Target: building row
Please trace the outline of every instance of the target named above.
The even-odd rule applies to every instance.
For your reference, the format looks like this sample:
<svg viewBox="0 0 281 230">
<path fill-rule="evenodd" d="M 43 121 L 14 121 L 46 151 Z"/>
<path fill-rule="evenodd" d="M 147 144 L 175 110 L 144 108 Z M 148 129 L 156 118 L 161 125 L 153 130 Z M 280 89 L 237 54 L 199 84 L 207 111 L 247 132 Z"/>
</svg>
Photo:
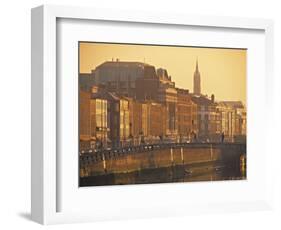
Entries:
<svg viewBox="0 0 281 230">
<path fill-rule="evenodd" d="M 156 141 L 167 141 L 171 142 L 188 141 L 219 141 L 223 134 L 226 141 L 235 141 L 245 139 L 246 133 L 246 109 L 242 103 L 238 101 L 234 101 L 216 102 L 213 94 L 210 98 L 201 94 L 199 69 L 197 62 L 194 78 L 196 92 L 190 93 L 189 90 L 177 88 L 166 70 L 161 68 L 157 69 L 151 65 L 139 62 L 122 62 L 118 60 L 103 63 L 89 74 L 80 74 L 79 78 L 80 90 L 80 149 L 89 148 L 118 147 L 126 145 L 137 145 L 143 143 L 152 143 Z"/>
<path fill-rule="evenodd" d="M 246 114 L 244 106 L 239 102 L 216 102 L 203 96 L 195 96 L 190 94 L 185 90 L 177 89 L 178 95 L 175 111 L 174 121 L 170 118 L 171 114 L 167 105 L 150 100 L 145 100 L 141 101 L 129 97 L 119 96 L 113 93 L 97 87 L 93 87 L 93 91 L 89 92 L 80 90 L 80 149 L 97 148 L 111 148 L 132 145 L 138 145 L 144 143 L 152 143 L 162 141 L 174 142 L 211 141 L 219 141 L 223 132 L 226 141 L 236 141 L 246 136 Z M 174 123 L 173 133 L 171 133 L 171 123 Z"/>
</svg>

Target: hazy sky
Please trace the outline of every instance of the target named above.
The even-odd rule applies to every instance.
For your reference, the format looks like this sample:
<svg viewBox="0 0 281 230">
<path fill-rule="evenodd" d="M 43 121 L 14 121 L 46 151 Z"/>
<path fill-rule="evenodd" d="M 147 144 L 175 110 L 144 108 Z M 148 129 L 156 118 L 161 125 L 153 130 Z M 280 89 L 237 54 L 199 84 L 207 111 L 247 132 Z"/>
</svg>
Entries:
<svg viewBox="0 0 281 230">
<path fill-rule="evenodd" d="M 110 61 L 117 58 L 121 61 L 133 61 L 144 62 L 153 65 L 157 68 L 165 68 L 171 76 L 177 87 L 188 89 L 193 93 L 193 76 L 196 64 L 196 58 L 198 58 L 199 68 L 201 76 L 201 93 L 210 95 L 215 94 L 216 100 L 239 100 L 246 104 L 246 50 L 232 49 L 199 48 L 195 47 L 152 46 L 144 45 L 130 45 L 93 43 L 80 43 L 80 73 L 88 73 L 98 65 L 106 61 Z"/>
</svg>

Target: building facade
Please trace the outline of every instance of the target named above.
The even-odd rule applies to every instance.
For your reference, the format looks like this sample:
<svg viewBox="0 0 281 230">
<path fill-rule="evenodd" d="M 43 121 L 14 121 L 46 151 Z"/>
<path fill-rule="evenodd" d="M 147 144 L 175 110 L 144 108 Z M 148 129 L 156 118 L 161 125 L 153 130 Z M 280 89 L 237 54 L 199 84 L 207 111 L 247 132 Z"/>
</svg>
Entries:
<svg viewBox="0 0 281 230">
<path fill-rule="evenodd" d="M 132 138 L 137 141 L 139 138 L 142 132 L 142 103 L 136 100 L 131 98 L 130 100 L 129 98 L 129 114 L 130 120 L 129 124 L 130 130 L 130 138 Z"/>
<path fill-rule="evenodd" d="M 178 135 L 179 135 L 181 140 L 189 140 L 191 139 L 191 135 L 192 133 L 196 133 L 198 132 L 197 123 L 197 106 L 191 99 L 191 95 L 188 90 L 182 89 L 178 89 L 177 87 L 177 115 Z"/>
<path fill-rule="evenodd" d="M 80 90 L 79 99 L 79 147 L 81 151 L 86 149 L 93 148 L 100 148 L 107 147 L 108 143 L 108 134 L 110 130 L 108 123 L 109 119 L 108 108 L 108 103 L 106 99 L 97 94 L 92 94 L 91 92 L 85 91 Z"/>
<path fill-rule="evenodd" d="M 173 138 L 177 137 L 178 133 L 178 129 L 177 110 L 177 91 L 175 87 L 175 83 L 171 81 L 171 76 L 169 76 L 167 70 L 161 68 L 157 70 L 157 74 L 159 81 L 158 96 L 157 101 L 162 104 L 166 106 L 166 129 L 165 134 L 170 137 Z"/>
<path fill-rule="evenodd" d="M 227 141 L 228 141 L 232 142 L 235 134 L 235 110 L 225 102 L 218 102 L 217 105 L 217 109 L 218 115 L 220 119 L 219 130 L 222 132 L 220 133 L 224 133 L 225 139 Z"/>
<path fill-rule="evenodd" d="M 218 108 L 220 112 L 222 115 L 221 123 L 221 128 L 222 132 L 223 132 L 230 137 L 230 141 L 245 141 L 246 135 L 246 128 L 247 124 L 246 113 L 246 108 L 241 101 L 222 101 L 218 103 L 219 107 Z"/>
<path fill-rule="evenodd" d="M 92 73 L 80 73 L 79 76 L 79 88 L 84 91 L 89 92 L 90 92 L 92 87 L 94 84 L 94 78 Z"/>
<path fill-rule="evenodd" d="M 155 139 L 161 138 L 165 135 L 166 129 L 166 119 L 167 121 L 166 114 L 166 106 L 162 104 L 154 102 L 147 102 L 146 104 L 148 108 L 147 122 L 148 130 L 148 136 L 149 136 Z"/>
<path fill-rule="evenodd" d="M 90 112 L 90 116 L 91 136 L 91 147 L 94 148 L 106 148 L 108 145 L 108 134 L 110 130 L 109 128 L 108 121 L 109 118 L 108 113 L 108 101 L 105 99 L 101 97 L 95 96 L 97 95 L 92 95 L 90 106 L 91 107 Z"/>
<path fill-rule="evenodd" d="M 92 71 L 92 75 L 94 80 L 94 85 L 104 85 L 109 92 L 113 92 L 117 94 L 129 97 L 136 98 L 136 83 L 137 79 L 145 79 L 148 81 L 155 78 L 156 74 L 153 66 L 140 62 L 131 62 L 121 61 L 118 59 L 110 61 L 107 61 L 98 66 Z"/>
<path fill-rule="evenodd" d="M 120 138 L 121 146 L 123 146 L 127 145 L 128 140 L 130 136 L 130 119 L 129 104 L 129 100 L 126 98 L 120 98 L 119 101 L 119 114 L 120 126 L 119 124 L 120 130 Z"/>
<path fill-rule="evenodd" d="M 90 114 L 90 108 L 91 108 L 90 104 L 91 96 L 90 92 L 86 92 L 81 90 L 79 92 L 79 139 L 79 147 L 81 150 L 90 148 L 91 134 Z"/>
<path fill-rule="evenodd" d="M 144 67 L 144 75 L 141 77 L 137 78 L 135 82 L 136 86 L 135 97 L 137 100 L 157 100 L 158 96 L 158 91 L 159 85 L 160 83 L 154 66 L 147 65 L 145 66 Z"/>
<path fill-rule="evenodd" d="M 171 136 L 177 136 L 178 132 L 177 127 L 178 129 L 177 120 L 177 92 L 175 88 L 168 87 L 167 85 L 161 84 L 161 85 L 158 92 L 159 96 L 159 103 L 161 103 L 166 106 L 166 135 Z"/>
<path fill-rule="evenodd" d="M 247 114 L 245 106 L 237 108 L 236 107 L 237 121 L 236 123 L 238 127 L 237 131 L 237 135 L 246 136 L 247 134 Z"/>
<path fill-rule="evenodd" d="M 197 106 L 197 121 L 198 131 L 197 138 L 202 141 L 206 141 L 209 142 L 214 141 L 218 141 L 221 134 L 219 129 L 217 111 L 216 106 L 218 105 L 214 102 L 214 98 L 212 95 L 212 99 L 210 99 L 204 96 L 192 96 L 192 100 Z"/>
</svg>

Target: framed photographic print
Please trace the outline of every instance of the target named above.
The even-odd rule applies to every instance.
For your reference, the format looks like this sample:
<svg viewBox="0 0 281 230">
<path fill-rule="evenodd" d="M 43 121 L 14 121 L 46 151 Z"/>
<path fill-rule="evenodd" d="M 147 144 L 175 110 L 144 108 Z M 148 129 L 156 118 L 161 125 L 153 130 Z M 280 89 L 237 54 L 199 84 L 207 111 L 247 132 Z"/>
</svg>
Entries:
<svg viewBox="0 0 281 230">
<path fill-rule="evenodd" d="M 271 20 L 218 17 L 202 17 L 141 12 L 130 12 L 57 6 L 41 6 L 32 10 L 32 219 L 43 224 L 159 216 L 183 215 L 197 213 L 271 209 L 272 188 L 270 139 L 268 135 L 273 127 L 271 119 L 274 102 L 271 89 L 273 82 L 273 45 L 272 36 L 273 26 Z"/>
<path fill-rule="evenodd" d="M 152 183 L 246 179 L 246 123 L 247 119 L 246 104 L 246 49 L 228 48 L 212 48 L 177 46 L 102 43 L 79 41 L 79 156 L 80 186 L 108 185 Z M 158 68 L 151 63 L 162 65 Z M 205 74 L 201 76 L 201 68 Z M 173 75 L 169 75 L 172 69 Z M 189 86 L 193 86 L 191 91 Z"/>
</svg>

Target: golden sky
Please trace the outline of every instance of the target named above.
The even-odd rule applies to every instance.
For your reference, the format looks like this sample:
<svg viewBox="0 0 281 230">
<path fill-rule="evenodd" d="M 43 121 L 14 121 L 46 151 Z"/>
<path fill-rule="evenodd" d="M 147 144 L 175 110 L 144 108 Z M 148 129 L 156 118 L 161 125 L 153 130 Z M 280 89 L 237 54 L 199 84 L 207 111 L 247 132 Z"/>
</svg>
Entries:
<svg viewBox="0 0 281 230">
<path fill-rule="evenodd" d="M 88 73 L 98 65 L 106 61 L 110 61 L 117 58 L 121 61 L 133 61 L 144 62 L 153 65 L 157 68 L 165 68 L 171 76 L 177 87 L 188 89 L 193 92 L 193 75 L 195 70 L 196 60 L 198 57 L 199 69 L 201 76 L 201 93 L 210 95 L 215 94 L 216 100 L 239 100 L 246 104 L 246 57 L 247 51 L 240 49 L 225 49 L 190 47 L 160 46 L 142 45 L 115 44 L 93 43 L 80 43 L 80 73 Z"/>
</svg>

